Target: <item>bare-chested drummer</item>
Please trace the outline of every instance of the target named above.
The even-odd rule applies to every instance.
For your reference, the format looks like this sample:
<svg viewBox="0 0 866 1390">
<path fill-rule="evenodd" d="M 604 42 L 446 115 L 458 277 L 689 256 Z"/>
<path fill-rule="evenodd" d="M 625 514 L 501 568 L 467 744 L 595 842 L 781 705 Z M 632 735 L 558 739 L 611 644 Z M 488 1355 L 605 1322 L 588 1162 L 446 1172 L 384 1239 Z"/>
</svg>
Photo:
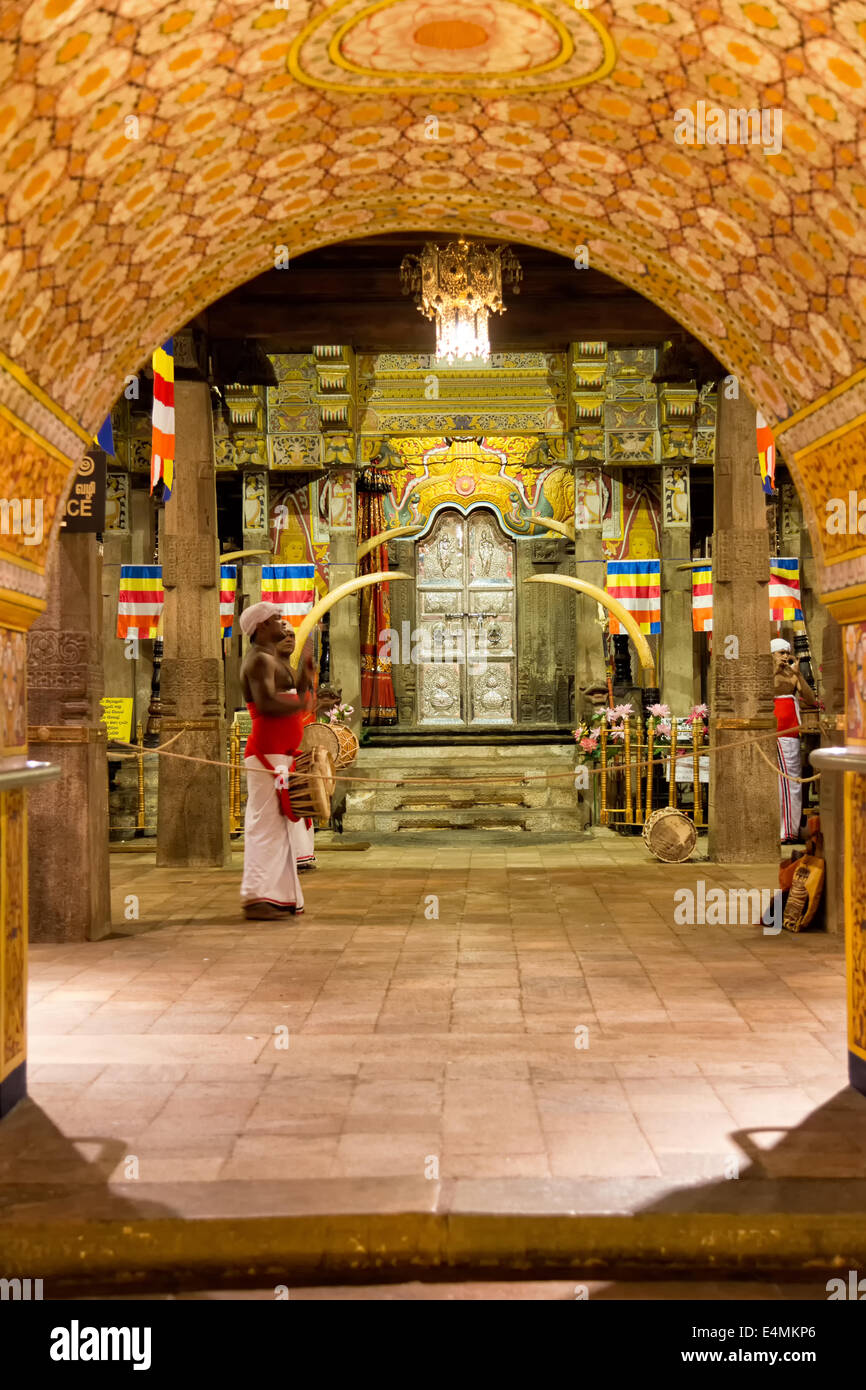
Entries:
<svg viewBox="0 0 866 1390">
<path fill-rule="evenodd" d="M 274 777 L 261 760 L 264 756 L 272 767 L 289 766 L 300 747 L 305 713 L 313 707 L 313 666 L 311 656 L 304 656 L 296 678 L 286 658 L 290 630 L 276 605 L 261 601 L 242 612 L 239 625 L 251 644 L 241 669 L 241 686 L 253 724 L 244 752 L 248 791 L 244 827 L 244 870 L 240 896 L 246 918 L 279 919 L 303 911 L 303 896 L 297 872 L 296 845 L 291 822 L 281 811 Z"/>
</svg>

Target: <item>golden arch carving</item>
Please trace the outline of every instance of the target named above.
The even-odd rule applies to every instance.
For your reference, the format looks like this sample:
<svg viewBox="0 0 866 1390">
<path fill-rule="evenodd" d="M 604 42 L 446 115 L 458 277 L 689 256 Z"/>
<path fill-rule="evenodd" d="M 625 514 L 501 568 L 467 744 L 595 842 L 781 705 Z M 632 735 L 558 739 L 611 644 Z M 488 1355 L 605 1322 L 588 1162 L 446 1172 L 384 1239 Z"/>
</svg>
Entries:
<svg viewBox="0 0 866 1390">
<path fill-rule="evenodd" d="M 635 645 L 644 675 L 644 686 L 651 686 L 655 684 L 655 664 L 649 644 L 634 618 L 619 601 L 597 586 L 569 575 L 556 574 L 531 576 L 523 582 L 549 583 L 566 587 L 585 594 L 604 606 L 614 615 L 627 631 Z"/>
<path fill-rule="evenodd" d="M 316 625 L 325 614 L 339 602 L 353 593 L 365 587 L 382 582 L 410 580 L 413 576 L 401 571 L 377 571 L 373 573 L 356 577 L 345 582 L 319 600 L 305 616 L 296 631 L 296 645 L 289 660 L 292 668 L 297 670 L 305 642 Z"/>
</svg>

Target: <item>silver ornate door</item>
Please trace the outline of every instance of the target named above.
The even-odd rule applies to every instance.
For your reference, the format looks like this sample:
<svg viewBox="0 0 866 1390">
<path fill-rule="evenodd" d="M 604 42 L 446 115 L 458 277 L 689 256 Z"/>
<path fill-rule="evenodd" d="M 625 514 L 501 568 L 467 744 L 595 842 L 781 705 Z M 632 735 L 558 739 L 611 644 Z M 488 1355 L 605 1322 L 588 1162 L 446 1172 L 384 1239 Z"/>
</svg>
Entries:
<svg viewBox="0 0 866 1390">
<path fill-rule="evenodd" d="M 418 627 L 421 637 L 417 647 L 419 724 L 446 726 L 512 725 L 515 721 L 515 683 L 514 545 L 503 534 L 491 512 L 476 511 L 465 517 L 455 511 L 443 511 L 428 536 L 418 543 L 416 579 Z"/>
</svg>

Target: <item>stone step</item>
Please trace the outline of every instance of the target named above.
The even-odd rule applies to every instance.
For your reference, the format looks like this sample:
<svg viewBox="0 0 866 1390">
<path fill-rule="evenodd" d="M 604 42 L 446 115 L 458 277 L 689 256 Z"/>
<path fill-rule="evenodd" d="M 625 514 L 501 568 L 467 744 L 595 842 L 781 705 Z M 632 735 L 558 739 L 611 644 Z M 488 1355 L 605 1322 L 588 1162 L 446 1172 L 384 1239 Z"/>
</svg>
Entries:
<svg viewBox="0 0 866 1390">
<path fill-rule="evenodd" d="M 406 830 L 461 829 L 565 830 L 579 833 L 587 821 L 587 808 L 575 790 L 572 773 L 577 760 L 574 744 L 489 746 L 482 748 L 469 746 L 362 748 L 349 775 L 382 779 L 380 785 L 345 782 L 346 800 L 344 823 L 346 829 L 371 834 Z"/>
<path fill-rule="evenodd" d="M 491 806 L 476 806 L 468 809 L 462 808 L 415 810 L 379 810 L 360 812 L 347 808 L 344 824 L 345 829 L 370 835 L 412 831 L 451 830 L 508 830 L 518 832 L 564 831 L 575 834 L 582 833 L 584 825 L 576 810 L 523 807 Z"/>
</svg>

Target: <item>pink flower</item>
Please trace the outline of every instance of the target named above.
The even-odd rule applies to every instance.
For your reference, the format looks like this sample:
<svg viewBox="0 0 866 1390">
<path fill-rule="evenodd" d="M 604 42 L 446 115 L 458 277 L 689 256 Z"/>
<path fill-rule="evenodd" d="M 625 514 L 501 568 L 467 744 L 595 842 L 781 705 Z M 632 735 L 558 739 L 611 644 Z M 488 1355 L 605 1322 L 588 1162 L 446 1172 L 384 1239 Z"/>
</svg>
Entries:
<svg viewBox="0 0 866 1390">
<path fill-rule="evenodd" d="M 589 752 L 594 751 L 598 745 L 598 736 L 588 736 L 580 739 L 580 746 L 584 751 Z"/>
<path fill-rule="evenodd" d="M 623 719 L 627 717 L 633 713 L 633 708 L 632 703 L 625 703 L 620 705 L 615 706 L 613 713 L 616 718 Z"/>
<path fill-rule="evenodd" d="M 672 726 L 669 720 L 663 719 L 658 725 L 655 730 L 656 736 L 666 737 L 670 737 L 672 732 Z"/>
<path fill-rule="evenodd" d="M 649 706 L 649 711 L 652 716 L 659 718 L 669 718 L 671 713 L 669 706 L 663 703 L 656 703 Z"/>
<path fill-rule="evenodd" d="M 708 707 L 705 703 L 696 705 L 692 709 L 690 717 L 689 715 L 690 720 L 693 720 L 697 718 L 705 718 L 708 714 Z"/>
</svg>

